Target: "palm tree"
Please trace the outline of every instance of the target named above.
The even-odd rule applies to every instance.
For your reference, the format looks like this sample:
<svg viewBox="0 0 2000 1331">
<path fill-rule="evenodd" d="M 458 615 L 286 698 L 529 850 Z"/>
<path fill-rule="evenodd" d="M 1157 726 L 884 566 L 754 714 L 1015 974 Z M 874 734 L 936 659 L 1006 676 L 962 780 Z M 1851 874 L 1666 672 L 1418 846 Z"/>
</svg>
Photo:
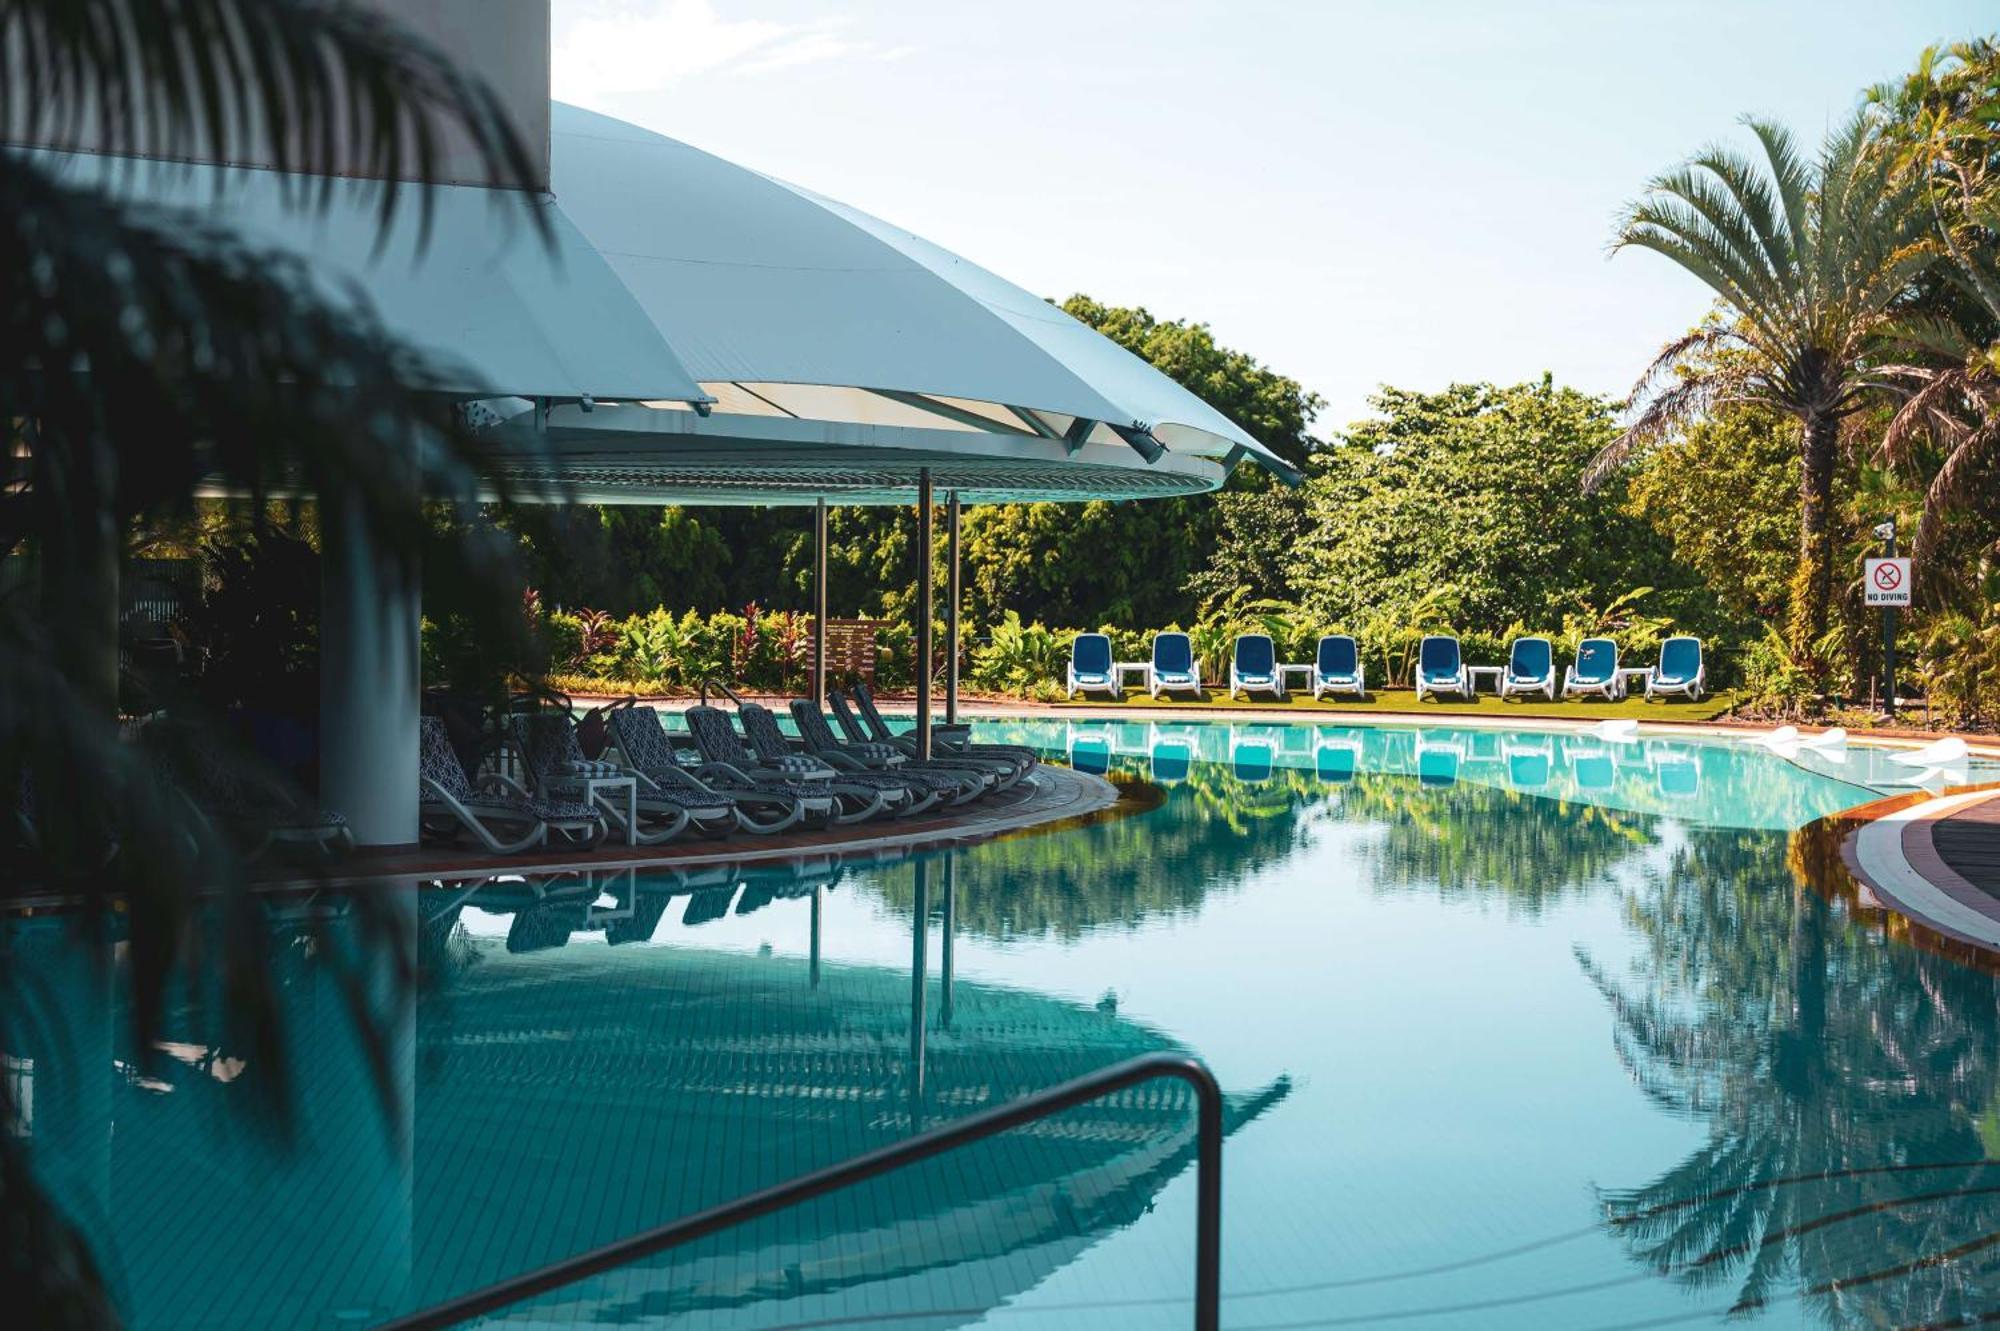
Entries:
<svg viewBox="0 0 2000 1331">
<path fill-rule="evenodd" d="M 1728 405 L 1757 403 L 1799 421 L 1801 551 L 1793 586 L 1789 637 L 1795 650 L 1809 649 L 1826 631 L 1833 590 L 1832 486 L 1842 422 L 1862 405 L 1869 389 L 1866 357 L 1932 254 L 1913 190 L 1871 146 L 1871 125 L 1859 115 L 1829 136 L 1816 159 L 1802 157 L 1788 131 L 1768 121 L 1746 121 L 1762 150 L 1762 161 L 1715 146 L 1655 179 L 1621 219 L 1614 249 L 1641 248 L 1664 254 L 1703 281 L 1719 298 L 1719 316 L 1666 345 L 1635 386 L 1631 423 L 1593 462 L 1585 485 L 1598 486 L 1634 451 L 1669 438 L 1690 423 Z"/>
<path fill-rule="evenodd" d="M 123 908 L 136 1049 L 149 1049 L 186 940 L 201 933 L 197 888 L 222 912 L 209 962 L 237 1026 L 282 1089 L 282 1046 L 257 904 L 241 887 L 240 866 L 119 735 L 115 710 L 116 562 L 131 526 L 186 514 L 202 486 L 248 495 L 342 493 L 385 548 L 409 550 L 428 530 L 423 512 L 388 482 L 421 458 L 428 493 L 471 500 L 479 478 L 477 450 L 429 366 L 352 305 L 332 305 L 298 263 L 251 248 L 212 218 L 123 204 L 99 189 L 60 178 L 33 152 L 4 149 L 0 167 L 0 554 L 30 553 L 39 569 L 40 595 L 0 597 L 0 805 L 9 828 L 35 791 L 33 862 L 0 836 L 0 883 L 11 893 L 27 879 L 81 901 L 87 923 L 115 899 Z M 431 180 L 447 145 L 471 147 L 492 183 L 529 200 L 530 160 L 493 93 L 379 11 L 333 0 L 0 0 L 0 43 L 13 84 L 0 99 L 0 143 L 79 142 L 125 156 L 233 161 L 261 154 L 283 171 L 323 177 L 341 169 L 379 180 L 384 225 L 410 197 L 396 182 Z M 117 1323 L 84 1241 L 48 1205 L 16 1134 L 0 1131 L 0 1273 L 23 1325 L 89 1328 Z M 482 568 L 497 615 L 518 604 L 518 591 Z M 426 546 L 426 553 L 479 568 L 481 550 Z M 408 974 L 399 935 L 383 928 L 373 941 Z M 0 948 L 0 993 L 13 993 L 6 953 Z M 308 211 L 324 196 L 302 187 L 293 203 Z M 358 994 L 353 1008 L 365 1034 L 373 1011 Z M 10 998 L 0 1028 L 13 1035 Z"/>
<path fill-rule="evenodd" d="M 2000 260 L 2000 132 L 1991 107 L 2000 84 L 2000 44 L 1982 39 L 1926 49 L 1904 81 L 1876 86 L 1867 96 L 1879 123 L 1882 148 L 1928 206 L 1935 235 L 1950 259 L 1917 311 L 1895 329 L 1901 363 L 1883 366 L 1884 377 L 1902 392 L 1902 404 L 1884 434 L 1879 459 L 1922 482 L 1926 493 L 1912 552 L 1919 578 L 1934 587 L 1945 570 L 1936 558 L 1948 513 L 1963 505 L 2000 457 Z"/>
<path fill-rule="evenodd" d="M 1910 553 L 1919 583 L 1934 589 L 1948 570 L 1938 558 L 1948 516 L 1972 497 L 1981 479 L 1991 480 L 1992 467 L 2000 463 L 2000 342 L 1987 342 L 1963 320 L 1936 316 L 1906 321 L 1897 328 L 1897 342 L 1910 358 L 1881 367 L 1881 377 L 1901 391 L 1902 400 L 1883 435 L 1878 454 L 1879 460 L 1919 479 L 1925 488 L 1922 506 Z"/>
</svg>

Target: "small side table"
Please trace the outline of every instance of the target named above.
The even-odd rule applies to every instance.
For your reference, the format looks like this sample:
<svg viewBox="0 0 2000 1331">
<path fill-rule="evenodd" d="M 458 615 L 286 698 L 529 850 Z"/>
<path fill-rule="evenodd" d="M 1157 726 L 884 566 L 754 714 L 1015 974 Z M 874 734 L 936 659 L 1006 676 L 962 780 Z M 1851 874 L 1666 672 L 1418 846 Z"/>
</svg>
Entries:
<svg viewBox="0 0 2000 1331">
<path fill-rule="evenodd" d="M 1304 684 L 1296 686 L 1304 691 L 1311 692 L 1315 667 L 1313 663 L 1280 664 L 1277 668 L 1277 678 L 1281 695 L 1293 686 L 1287 682 L 1294 678 L 1302 679 Z"/>
<path fill-rule="evenodd" d="M 565 783 L 572 788 L 580 790 L 584 801 L 602 808 L 614 824 L 622 823 L 626 845 L 638 845 L 637 779 L 628 775 L 615 777 L 576 777 Z M 622 802 L 623 810 L 618 807 Z"/>
<path fill-rule="evenodd" d="M 1616 673 L 1617 679 L 1617 691 L 1620 698 L 1628 696 L 1630 689 L 1630 681 L 1637 680 L 1642 693 L 1652 674 L 1652 667 L 1638 667 L 1636 668 L 1619 668 Z"/>
<path fill-rule="evenodd" d="M 1505 666 L 1468 666 L 1466 672 L 1472 695 L 1477 696 L 1482 676 L 1487 682 L 1487 692 L 1497 693 L 1506 670 Z"/>
<path fill-rule="evenodd" d="M 1140 688 L 1150 688 L 1153 667 L 1150 661 L 1138 662 L 1113 662 L 1112 675 L 1114 684 L 1122 691 L 1126 686 L 1125 682 L 1129 675 L 1137 675 Z"/>
</svg>

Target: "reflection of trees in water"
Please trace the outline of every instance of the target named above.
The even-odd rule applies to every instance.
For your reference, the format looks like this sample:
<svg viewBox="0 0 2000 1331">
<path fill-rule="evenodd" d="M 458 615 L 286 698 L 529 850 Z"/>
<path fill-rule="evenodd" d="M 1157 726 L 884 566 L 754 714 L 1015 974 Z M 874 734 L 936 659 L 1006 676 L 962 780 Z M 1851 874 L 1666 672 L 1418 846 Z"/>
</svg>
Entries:
<svg viewBox="0 0 2000 1331">
<path fill-rule="evenodd" d="M 1416 777 L 1364 773 L 1345 788 L 1340 809 L 1349 820 L 1379 824 L 1385 834 L 1364 849 L 1378 889 L 1434 891 L 1446 899 L 1499 895 L 1510 909 L 1532 916 L 1572 889 L 1600 881 L 1616 867 L 1654 845 L 1654 818 L 1588 804 L 1571 804 L 1462 780 L 1448 787 L 1424 787 Z"/>
<path fill-rule="evenodd" d="M 1988 1166 L 1981 1128 L 1993 1106 L 1997 1057 L 1994 979 L 1866 929 L 1788 875 L 1782 835 L 1696 829 L 1665 870 L 1629 896 L 1629 916 L 1643 944 L 1629 975 L 1615 977 L 1586 953 L 1579 958 L 1612 1007 L 1619 1054 L 1649 1096 L 1672 1111 L 1708 1120 L 1709 1141 L 1645 1186 L 1609 1196 L 1607 1221 L 1639 1261 L 1694 1289 L 1725 1291 L 1745 1311 L 1797 1291 L 1832 1326 L 1901 1326 L 1985 1314 L 2000 1306 L 2000 1161 Z"/>
<path fill-rule="evenodd" d="M 1199 908 L 1211 890 L 1232 890 L 1249 868 L 1279 862 L 1300 844 L 1305 832 L 1304 813 L 1325 791 L 1309 774 L 1280 769 L 1266 782 L 1245 784 L 1223 765 L 1196 763 L 1184 781 L 1166 788 L 1160 809 L 1065 830 L 1059 835 L 1031 834 L 989 842 L 963 852 L 958 867 L 957 927 L 961 931 L 992 938 L 1051 934 L 1066 939 L 1105 926 L 1136 926 L 1153 916 L 1189 913 Z M 911 907 L 912 881 L 907 872 L 866 875 L 870 888 L 901 913 Z"/>
</svg>

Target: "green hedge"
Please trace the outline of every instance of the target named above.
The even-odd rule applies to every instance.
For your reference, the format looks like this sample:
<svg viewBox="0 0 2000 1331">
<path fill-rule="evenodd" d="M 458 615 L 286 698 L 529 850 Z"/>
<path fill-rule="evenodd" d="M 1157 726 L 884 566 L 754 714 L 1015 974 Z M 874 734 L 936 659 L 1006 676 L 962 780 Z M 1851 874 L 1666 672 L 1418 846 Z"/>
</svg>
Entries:
<svg viewBox="0 0 2000 1331">
<path fill-rule="evenodd" d="M 811 617 L 797 612 L 761 611 L 753 604 L 740 613 L 721 612 L 705 616 L 689 610 L 677 616 L 663 608 L 619 619 L 593 611 L 547 613 L 541 620 L 553 677 L 560 681 L 585 682 L 608 691 L 626 688 L 653 694 L 695 692 L 705 679 L 762 692 L 802 692 L 808 683 L 811 664 Z M 877 678 L 885 687 L 907 687 L 911 678 L 911 632 L 906 626 L 890 625 L 877 634 Z"/>
<path fill-rule="evenodd" d="M 811 618 L 796 612 L 765 612 L 752 604 L 741 613 L 673 613 L 661 607 L 620 619 L 592 611 L 538 613 L 550 680 L 573 692 L 633 692 L 656 695 L 695 693 L 705 679 L 769 693 L 802 693 L 810 682 Z M 1633 659 L 1651 659 L 1671 624 L 1633 611 L 1644 590 L 1628 596 L 1602 614 L 1568 617 L 1562 625 L 1531 629 L 1517 624 L 1497 633 L 1455 626 L 1441 615 L 1391 616 L 1356 625 L 1320 625 L 1289 604 L 1257 601 L 1207 618 L 1190 627 L 1133 628 L 1103 624 L 1117 660 L 1148 660 L 1156 632 L 1188 631 L 1205 679 L 1214 684 L 1225 678 L 1234 637 L 1243 632 L 1269 632 L 1283 661 L 1310 661 L 1322 632 L 1353 632 L 1360 641 L 1371 680 L 1387 686 L 1407 685 L 1419 641 L 1428 632 L 1456 632 L 1469 662 L 1503 664 L 1512 638 L 1537 631 L 1555 640 L 1559 658 L 1572 653 L 1581 637 L 1611 635 Z M 970 687 L 985 692 L 1031 698 L 1058 698 L 1072 639 L 1083 629 L 1027 624 L 1011 611 L 986 634 L 968 634 L 964 678 Z M 877 681 L 887 688 L 907 688 L 913 680 L 913 632 L 907 624 L 891 623 L 877 634 Z M 454 677 L 452 663 L 476 648 L 450 628 L 425 624 L 426 678 Z"/>
</svg>

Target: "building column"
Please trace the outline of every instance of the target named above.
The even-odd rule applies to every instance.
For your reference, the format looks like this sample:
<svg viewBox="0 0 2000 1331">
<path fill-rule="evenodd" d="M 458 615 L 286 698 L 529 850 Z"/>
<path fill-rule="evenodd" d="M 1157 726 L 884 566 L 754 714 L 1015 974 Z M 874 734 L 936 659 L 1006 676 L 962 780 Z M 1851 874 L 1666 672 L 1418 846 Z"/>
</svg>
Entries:
<svg viewBox="0 0 2000 1331">
<path fill-rule="evenodd" d="M 946 646 L 947 662 L 945 704 L 945 721 L 947 725 L 956 725 L 958 721 L 960 643 L 961 577 L 960 544 L 961 506 L 958 492 L 954 490 L 949 493 L 947 501 L 947 532 L 948 560 L 946 624 Z"/>
<path fill-rule="evenodd" d="M 815 708 L 823 712 L 826 706 L 827 689 L 826 668 L 828 585 L 827 580 L 828 515 L 826 502 L 822 496 L 816 503 L 815 518 L 814 597 L 812 660 L 812 689 Z"/>
<path fill-rule="evenodd" d="M 932 661 L 931 642 L 934 592 L 932 562 L 933 495 L 931 471 L 926 468 L 919 470 L 917 556 L 919 567 L 915 658 L 917 710 L 916 715 L 916 742 L 920 758 L 927 761 L 932 755 L 931 682 Z"/>
<path fill-rule="evenodd" d="M 345 816 L 359 846 L 409 846 L 418 843 L 421 582 L 415 554 L 383 549 L 356 496 L 349 494 L 322 498 L 322 616 L 320 634 L 320 804 Z"/>
</svg>

